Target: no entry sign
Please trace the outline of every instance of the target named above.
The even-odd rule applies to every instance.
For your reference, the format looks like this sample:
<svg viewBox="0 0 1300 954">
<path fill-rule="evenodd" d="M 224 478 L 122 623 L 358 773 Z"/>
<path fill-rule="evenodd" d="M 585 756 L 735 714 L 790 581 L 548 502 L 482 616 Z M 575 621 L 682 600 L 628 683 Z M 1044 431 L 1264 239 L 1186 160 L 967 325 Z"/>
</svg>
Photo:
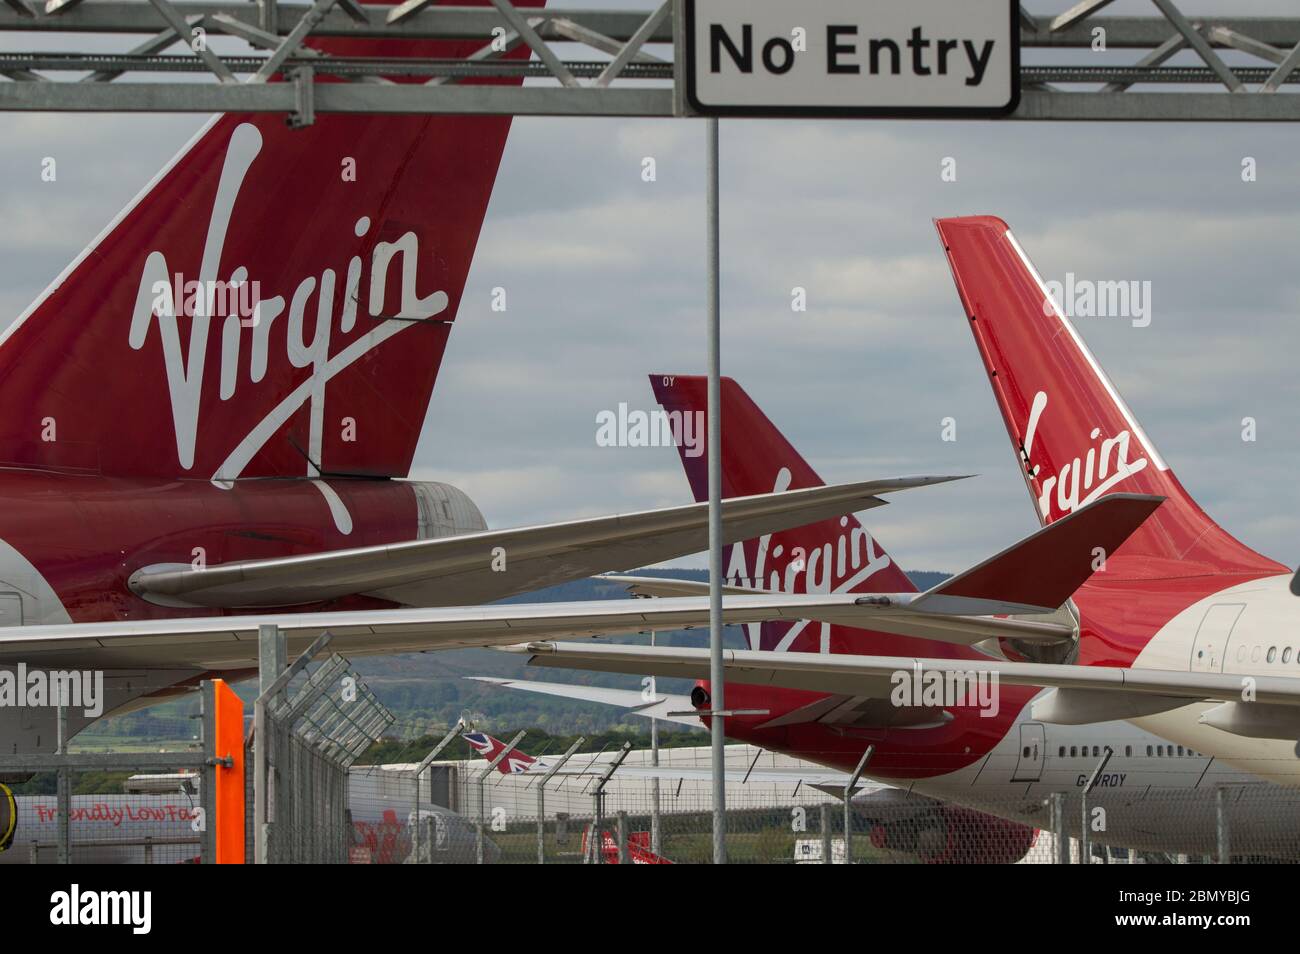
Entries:
<svg viewBox="0 0 1300 954">
<path fill-rule="evenodd" d="M 1007 0 L 685 0 L 686 92 L 691 109 L 703 115 L 826 116 L 996 116 L 1013 111 L 1018 103 L 1019 43 L 1018 4 Z"/>
</svg>

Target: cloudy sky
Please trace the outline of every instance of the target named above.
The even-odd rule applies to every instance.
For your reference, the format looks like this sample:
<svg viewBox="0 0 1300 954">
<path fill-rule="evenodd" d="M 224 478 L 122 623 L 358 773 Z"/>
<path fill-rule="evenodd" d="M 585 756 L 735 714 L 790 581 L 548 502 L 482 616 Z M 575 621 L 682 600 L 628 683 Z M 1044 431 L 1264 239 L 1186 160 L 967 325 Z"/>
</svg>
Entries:
<svg viewBox="0 0 1300 954">
<path fill-rule="evenodd" d="M 1210 513 L 1250 545 L 1293 566 L 1300 558 L 1295 482 L 1300 456 L 1298 207 L 1300 163 L 1295 127 L 1255 125 L 1077 125 L 1037 123 L 765 122 L 722 123 L 723 363 L 829 482 L 920 473 L 976 473 L 975 480 L 908 493 L 870 514 L 869 525 L 904 567 L 953 571 L 1006 545 L 1037 526 L 931 223 L 933 216 L 991 212 L 1005 217 L 1045 277 L 1151 281 L 1153 321 L 1144 329 L 1119 319 L 1079 319 L 1079 329 L 1177 475 Z M 705 370 L 704 122 L 545 118 L 516 121 L 417 457 L 419 476 L 453 481 L 473 495 L 494 527 L 685 503 L 690 495 L 673 450 L 598 448 L 595 415 L 622 403 L 651 408 L 647 373 Z M 16 316 L 202 122 L 201 116 L 33 116 L 0 114 L 0 316 Z M 40 182 L 41 158 L 61 155 L 57 184 Z M 1238 14 L 1280 12 L 1287 3 L 1234 3 Z M 808 289 L 808 312 L 791 313 L 794 286 Z M 509 292 L 505 314 L 488 307 L 495 285 Z M 1243 183 L 1240 164 L 1248 155 L 1257 162 L 1258 181 Z M 940 440 L 940 420 L 956 417 L 958 441 Z M 1148 13 L 1152 6 L 1137 0 L 1112 6 L 1117 13 Z M 1258 420 L 1257 442 L 1239 438 L 1245 415 Z M 956 159 L 957 181 L 939 179 L 944 157 Z M 656 160 L 656 182 L 641 180 L 645 157 Z M 1066 5 L 1050 0 L 1028 8 L 1053 13 Z M 1186 2 L 1190 14 L 1225 5 Z"/>
</svg>

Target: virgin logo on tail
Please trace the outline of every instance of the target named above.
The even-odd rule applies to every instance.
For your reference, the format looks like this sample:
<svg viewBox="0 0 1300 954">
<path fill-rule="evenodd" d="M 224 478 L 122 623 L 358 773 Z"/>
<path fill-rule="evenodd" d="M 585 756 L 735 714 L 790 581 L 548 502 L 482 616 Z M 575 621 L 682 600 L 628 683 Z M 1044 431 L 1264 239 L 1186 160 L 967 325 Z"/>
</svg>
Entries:
<svg viewBox="0 0 1300 954">
<path fill-rule="evenodd" d="M 755 541 L 732 545 L 726 575 L 728 585 L 786 593 L 848 593 L 891 564 L 890 556 L 879 548 L 867 530 L 855 523 L 851 527 L 848 516 L 839 519 L 840 532 L 831 540 L 811 547 L 793 546 L 787 551 L 784 544 L 771 545 L 772 534 L 764 534 Z M 799 621 L 790 628 L 773 647 L 762 646 L 763 623 L 745 623 L 752 649 L 787 650 L 809 621 Z M 773 493 L 789 490 L 792 478 L 790 469 L 781 467 L 773 483 Z M 829 624 L 822 624 L 823 652 L 829 639 Z M 754 551 L 751 565 L 750 548 Z"/>
<path fill-rule="evenodd" d="M 217 483 L 235 480 L 271 437 L 305 404 L 311 402 L 307 476 L 321 463 L 326 382 L 415 321 L 430 319 L 447 309 L 450 300 L 443 290 L 421 298 L 416 291 L 420 241 L 412 230 L 394 242 L 376 242 L 371 258 L 367 310 L 372 319 L 383 313 L 386 284 L 392 260 L 401 254 L 399 318 L 388 318 L 331 356 L 331 339 L 354 330 L 360 301 L 362 260 L 358 254 L 348 261 L 342 307 L 335 329 L 335 270 L 327 267 L 298 281 L 288 302 L 285 353 L 271 356 L 271 330 L 287 308 L 283 294 L 255 302 L 252 320 L 237 313 L 226 314 L 222 322 L 219 376 L 219 399 L 229 401 L 241 385 L 239 359 L 245 327 L 252 337 L 246 387 L 262 383 L 271 360 L 310 370 L 303 380 L 259 421 L 255 422 L 211 477 Z M 162 346 L 180 467 L 187 470 L 194 465 L 196 445 L 200 437 L 201 405 L 211 324 L 217 288 L 241 288 L 249 284 L 249 268 L 242 264 L 233 269 L 227 282 L 218 281 L 218 273 L 240 188 L 263 144 L 258 128 L 245 122 L 234 129 L 227 149 L 208 226 L 198 279 L 199 300 L 180 304 L 180 310 L 191 317 L 189 341 L 183 351 L 173 286 L 195 287 L 192 282 L 183 283 L 174 277 L 164 252 L 153 250 L 144 261 L 128 341 L 135 351 L 144 347 L 153 321 L 157 321 Z M 304 335 L 308 305 L 315 294 L 315 327 L 309 338 Z M 366 236 L 372 219 L 362 215 L 353 226 L 356 240 Z"/>
<path fill-rule="evenodd" d="M 776 592 L 832 593 L 847 592 L 891 563 L 889 556 L 878 549 L 870 534 L 860 526 L 849 527 L 848 517 L 842 517 L 839 524 L 843 530 L 836 538 L 812 549 L 796 546 L 787 552 L 782 544 L 771 547 L 771 533 L 758 537 L 751 573 L 747 546 L 734 544 L 726 575 L 729 584 L 741 587 L 765 589 Z M 788 490 L 791 482 L 791 472 L 784 467 L 777 473 L 772 492 L 779 493 Z"/>
<path fill-rule="evenodd" d="M 1046 392 L 1038 391 L 1033 399 L 1023 445 L 1029 476 L 1039 482 L 1038 506 L 1043 517 L 1067 515 L 1099 498 L 1121 482 L 1146 468 L 1150 461 L 1141 454 L 1141 442 L 1134 442 L 1129 429 L 1120 430 L 1114 437 L 1102 438 L 1101 428 L 1092 428 L 1088 438 L 1093 442 L 1083 459 L 1076 457 L 1062 466 L 1055 474 L 1039 480 L 1040 466 L 1034 463 L 1033 451 L 1036 433 L 1049 400 Z M 1129 459 L 1131 445 L 1139 455 L 1134 461 Z"/>
</svg>

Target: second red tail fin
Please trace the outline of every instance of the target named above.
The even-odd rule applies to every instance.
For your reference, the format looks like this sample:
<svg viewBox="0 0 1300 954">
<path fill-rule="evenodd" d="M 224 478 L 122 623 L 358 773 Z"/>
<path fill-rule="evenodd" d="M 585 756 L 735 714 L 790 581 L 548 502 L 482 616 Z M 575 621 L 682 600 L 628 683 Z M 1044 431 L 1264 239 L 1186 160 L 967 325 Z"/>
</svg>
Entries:
<svg viewBox="0 0 1300 954">
<path fill-rule="evenodd" d="M 871 592 L 909 593 L 917 588 L 852 514 L 734 544 L 723 554 L 726 584 L 790 593 Z M 730 497 L 822 486 L 822 479 L 739 385 L 731 378 L 722 378 L 723 460 L 723 497 Z M 825 652 L 950 655 L 956 650 L 949 644 L 931 644 L 908 638 L 802 621 L 797 623 L 747 624 L 747 637 L 753 649 Z M 699 436 L 700 447 L 706 439 L 707 380 L 701 376 L 651 375 L 652 389 L 666 412 L 697 415 L 691 432 Z M 707 459 L 683 444 L 677 448 L 696 500 L 707 499 Z"/>
</svg>

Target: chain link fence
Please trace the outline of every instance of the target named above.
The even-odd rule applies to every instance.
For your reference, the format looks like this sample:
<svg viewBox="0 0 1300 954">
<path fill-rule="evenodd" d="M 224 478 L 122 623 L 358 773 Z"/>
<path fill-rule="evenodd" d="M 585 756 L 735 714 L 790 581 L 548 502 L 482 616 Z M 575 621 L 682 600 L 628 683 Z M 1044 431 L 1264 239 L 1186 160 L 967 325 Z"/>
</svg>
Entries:
<svg viewBox="0 0 1300 954">
<path fill-rule="evenodd" d="M 349 804 L 349 768 L 395 721 L 342 655 L 331 654 L 311 670 L 307 668 L 325 641 L 303 655 L 301 664 L 288 668 L 255 703 L 255 729 L 248 742 L 248 763 L 255 766 L 247 839 L 253 849 L 251 857 L 271 863 L 345 863 L 353 859 L 357 839 Z"/>
<path fill-rule="evenodd" d="M 1019 797 L 971 794 L 964 806 L 870 781 L 857 791 L 846 814 L 842 790 L 799 783 L 748 782 L 727 785 L 727 850 L 730 863 L 886 863 L 941 864 L 1079 863 L 1085 856 L 1093 863 L 1250 863 L 1300 860 L 1300 792 L 1268 784 L 1225 785 L 1201 789 L 1144 789 L 1125 792 L 1031 792 Z M 355 848 L 351 860 L 372 863 L 708 863 L 712 861 L 712 803 L 707 780 L 620 778 L 616 769 L 602 791 L 599 786 L 611 763 L 580 752 L 570 763 L 572 772 L 544 780 L 539 772 L 499 775 L 482 760 L 429 765 L 423 772 L 418 807 L 411 767 L 371 766 L 355 768 L 350 788 Z M 412 831 L 415 817 L 423 827 Z"/>
<path fill-rule="evenodd" d="M 203 783 L 218 760 L 211 739 L 209 682 L 191 690 L 192 695 L 161 713 L 142 714 L 132 725 L 133 734 L 120 736 L 104 730 L 83 732 L 67 750 L 43 754 L 0 754 L 0 834 L 7 834 L 7 845 L 0 853 L 0 864 L 146 864 L 199 863 L 213 855 L 208 823 L 212 813 L 202 796 Z"/>
<path fill-rule="evenodd" d="M 505 744 L 477 732 L 465 736 L 493 746 L 489 759 L 438 759 L 469 727 L 462 719 L 434 745 L 425 725 L 399 725 L 342 656 L 323 654 L 324 641 L 282 672 L 257 701 L 255 727 L 245 738 L 245 811 L 246 857 L 276 863 L 471 864 L 710 863 L 713 822 L 708 747 L 664 748 L 659 769 L 644 750 L 585 751 L 579 738 L 563 753 L 538 751 L 539 762 L 516 750 L 524 731 Z M 1300 861 L 1300 789 L 1264 783 L 1235 784 L 1170 773 L 1170 786 L 1088 787 L 1104 776 L 1100 768 L 1063 791 L 1035 781 L 1012 797 L 1006 787 L 970 785 L 957 805 L 931 780 L 896 787 L 865 779 L 846 806 L 840 779 L 818 766 L 740 745 L 728 749 L 727 786 L 726 845 L 731 863 L 1176 863 L 1254 863 Z M 0 757 L 0 771 L 13 793 L 0 808 L 0 833 L 11 830 L 0 863 L 182 863 L 213 860 L 209 779 L 230 759 L 214 747 L 209 686 L 205 683 L 190 714 L 156 721 L 139 751 L 126 751 L 121 740 L 88 733 L 70 753 Z M 371 750 L 414 761 L 358 764 Z M 789 781 L 769 781 L 785 770 Z"/>
</svg>

